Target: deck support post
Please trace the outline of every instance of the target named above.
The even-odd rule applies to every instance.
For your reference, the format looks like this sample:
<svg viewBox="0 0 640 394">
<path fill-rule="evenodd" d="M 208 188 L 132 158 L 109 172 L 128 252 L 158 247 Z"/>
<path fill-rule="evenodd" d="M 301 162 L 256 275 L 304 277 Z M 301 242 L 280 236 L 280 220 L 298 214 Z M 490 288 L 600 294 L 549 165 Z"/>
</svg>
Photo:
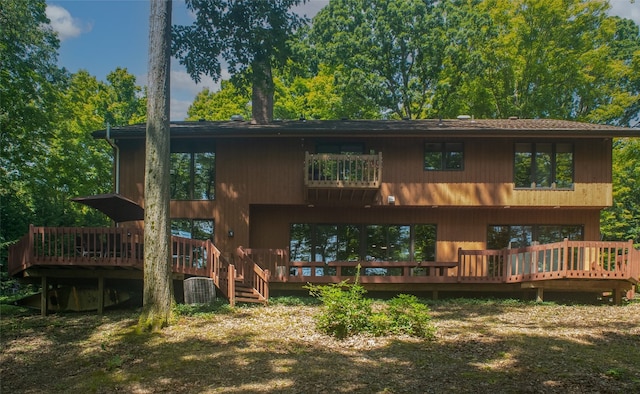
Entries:
<svg viewBox="0 0 640 394">
<path fill-rule="evenodd" d="M 439 299 L 439 295 L 438 290 L 433 290 L 432 293 L 432 298 L 433 300 L 437 300 Z"/>
<path fill-rule="evenodd" d="M 48 308 L 48 281 L 46 276 L 42 276 L 41 279 L 41 299 L 40 303 L 41 309 L 41 315 L 43 316 L 47 316 Z"/>
<path fill-rule="evenodd" d="M 104 276 L 100 275 L 98 278 L 98 303 L 97 310 L 98 314 L 102 315 L 104 312 Z"/>
<path fill-rule="evenodd" d="M 539 303 L 543 302 L 544 288 L 540 287 L 538 289 L 537 287 L 536 298 L 536 302 Z"/>
<path fill-rule="evenodd" d="M 618 306 L 622 305 L 622 296 L 623 292 L 620 288 L 616 288 L 614 289 L 613 290 L 613 296 L 614 304 Z"/>
</svg>

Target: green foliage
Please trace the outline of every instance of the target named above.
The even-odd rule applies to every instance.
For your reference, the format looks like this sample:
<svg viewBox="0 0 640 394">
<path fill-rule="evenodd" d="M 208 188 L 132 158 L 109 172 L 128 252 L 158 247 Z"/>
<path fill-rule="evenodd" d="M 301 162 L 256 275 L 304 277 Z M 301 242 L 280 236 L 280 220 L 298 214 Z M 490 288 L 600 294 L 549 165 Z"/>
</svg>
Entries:
<svg viewBox="0 0 640 394">
<path fill-rule="evenodd" d="M 320 64 L 325 64 L 333 71 L 337 87 L 344 98 L 343 102 L 355 103 L 357 107 L 368 108 L 374 105 L 383 116 L 396 118 L 424 116 L 431 104 L 431 100 L 442 64 L 443 48 L 442 32 L 444 19 L 434 2 L 407 0 L 379 0 L 375 1 L 361 0 L 334 0 L 319 12 L 313 20 L 313 26 L 309 35 L 311 46 L 317 50 Z M 358 117 L 357 111 L 351 116 Z"/>
<path fill-rule="evenodd" d="M 191 77 L 198 83 L 202 74 L 210 75 L 215 81 L 221 78 L 221 59 L 225 60 L 237 86 L 252 86 L 253 117 L 260 123 L 270 120 L 273 115 L 273 89 L 272 68 L 285 63 L 291 54 L 286 41 L 293 32 L 307 21 L 290 10 L 294 6 L 298 5 L 305 0 L 240 1 L 222 0 L 214 2 L 207 0 L 186 0 L 186 7 L 196 15 L 196 21 L 190 26 L 174 26 L 172 34 L 172 53 L 186 68 Z"/>
<path fill-rule="evenodd" d="M 366 291 L 359 283 L 349 284 L 345 280 L 339 283 L 320 286 L 310 284 L 305 288 L 309 289 L 311 295 L 318 298 L 323 304 L 324 308 L 324 312 L 318 315 L 316 321 L 318 329 L 323 332 L 337 337 L 338 338 L 343 338 L 368 331 L 370 327 L 370 320 L 372 313 L 371 305 L 372 301 L 363 297 Z"/>
<path fill-rule="evenodd" d="M 431 318 L 429 309 L 427 305 L 420 303 L 416 296 L 404 294 L 400 294 L 388 302 L 387 315 L 391 323 L 389 327 L 390 332 L 398 334 L 405 334 L 428 339 L 434 339 L 436 330 L 431 322 Z"/>
<path fill-rule="evenodd" d="M 322 285 L 309 284 L 305 287 L 309 290 L 311 295 L 318 298 L 322 303 L 324 308 L 322 313 L 316 316 L 316 325 L 320 331 L 334 336 L 341 339 L 361 333 L 367 333 L 378 336 L 393 334 L 405 334 L 432 340 L 435 336 L 435 328 L 431 323 L 431 318 L 428 307 L 420 302 L 415 296 L 401 294 L 391 300 L 387 303 L 379 306 L 374 313 L 373 308 L 373 300 L 365 298 L 366 290 L 359 284 L 360 266 L 358 266 L 355 283 L 351 284 L 344 281 L 336 284 Z"/>
<path fill-rule="evenodd" d="M 612 170 L 613 182 L 613 205 L 607 208 L 601 212 L 601 232 L 605 240 L 632 240 L 636 245 L 640 244 L 640 139 L 622 138 L 614 140 L 613 146 L 613 166 Z"/>
<path fill-rule="evenodd" d="M 250 93 L 248 89 L 238 88 L 229 81 L 225 80 L 221 82 L 221 89 L 216 92 L 212 92 L 205 88 L 198 94 L 189 108 L 187 120 L 191 121 L 206 120 L 230 120 L 233 115 L 240 115 L 249 120 L 251 116 L 250 97 Z"/>
</svg>

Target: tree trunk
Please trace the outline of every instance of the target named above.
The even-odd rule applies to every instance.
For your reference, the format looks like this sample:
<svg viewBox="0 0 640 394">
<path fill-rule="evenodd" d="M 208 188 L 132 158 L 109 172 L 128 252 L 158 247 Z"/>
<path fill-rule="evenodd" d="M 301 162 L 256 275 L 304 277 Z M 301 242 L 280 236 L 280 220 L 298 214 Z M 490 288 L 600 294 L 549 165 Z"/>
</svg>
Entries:
<svg viewBox="0 0 640 394">
<path fill-rule="evenodd" d="M 252 113 L 253 121 L 258 124 L 267 124 L 271 122 L 273 118 L 274 96 L 274 86 L 271 67 L 269 59 L 256 59 L 252 65 L 253 80 L 252 87 Z"/>
<path fill-rule="evenodd" d="M 173 295 L 170 242 L 169 204 L 170 196 L 169 182 L 170 176 L 170 129 L 169 120 L 170 80 L 171 10 L 172 4 L 171 0 L 151 0 L 149 40 L 148 87 L 147 122 L 146 133 L 144 253 L 144 284 L 143 309 L 139 322 L 139 328 L 143 330 L 158 330 L 171 322 Z"/>
</svg>

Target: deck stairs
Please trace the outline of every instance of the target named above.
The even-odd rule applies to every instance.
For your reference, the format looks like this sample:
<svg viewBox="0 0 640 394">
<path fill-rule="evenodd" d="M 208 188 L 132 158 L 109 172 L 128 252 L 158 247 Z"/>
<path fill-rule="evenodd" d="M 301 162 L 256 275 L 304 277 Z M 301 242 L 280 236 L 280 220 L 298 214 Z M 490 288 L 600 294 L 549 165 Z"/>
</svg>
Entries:
<svg viewBox="0 0 640 394">
<path fill-rule="evenodd" d="M 245 303 L 256 303 L 267 304 L 269 296 L 269 272 L 262 269 L 257 263 L 253 261 L 240 246 L 236 251 L 235 256 L 229 258 L 219 257 L 218 269 L 215 269 L 213 273 L 214 282 L 221 295 L 229 300 L 231 306 L 235 306 L 236 302 Z"/>
<path fill-rule="evenodd" d="M 235 301 L 243 303 L 259 303 L 266 304 L 268 300 L 255 289 L 250 285 L 243 282 L 241 278 L 236 280 L 235 285 Z"/>
</svg>

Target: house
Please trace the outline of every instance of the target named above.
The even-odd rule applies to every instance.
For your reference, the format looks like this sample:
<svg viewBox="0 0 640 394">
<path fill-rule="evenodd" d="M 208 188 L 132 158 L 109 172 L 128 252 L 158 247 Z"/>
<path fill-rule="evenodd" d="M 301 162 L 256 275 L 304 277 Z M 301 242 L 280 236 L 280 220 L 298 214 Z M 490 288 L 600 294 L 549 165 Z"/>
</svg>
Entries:
<svg viewBox="0 0 640 394">
<path fill-rule="evenodd" d="M 632 290 L 640 275 L 640 255 L 631 242 L 600 242 L 600 210 L 612 204 L 612 139 L 617 137 L 640 137 L 640 130 L 549 119 L 510 119 L 480 120 L 466 117 L 450 120 L 336 120 L 336 121 L 276 121 L 266 126 L 240 120 L 226 122 L 173 122 L 171 125 L 171 220 L 174 235 L 174 263 L 181 259 L 177 243 L 184 242 L 182 266 L 190 269 L 206 266 L 222 293 L 232 298 L 241 289 L 247 297 L 268 298 L 268 291 L 300 290 L 307 283 L 330 283 L 353 277 L 360 265 L 360 283 L 376 291 L 430 292 L 436 297 L 443 292 L 509 292 L 542 297 L 545 291 L 613 293 L 618 301 L 624 292 Z M 124 196 L 144 206 L 145 125 L 135 125 L 94 132 L 94 138 L 108 139 L 114 147 L 116 189 Z M 20 276 L 38 264 L 16 263 L 11 274 Z M 193 252 L 204 249 L 216 251 L 200 258 L 200 267 L 194 267 Z M 129 222 L 129 228 L 142 232 L 142 222 Z M 184 275 L 203 275 L 202 272 L 179 270 Z M 139 257 L 127 254 L 137 262 L 131 266 L 139 270 Z M 194 242 L 209 242 L 212 246 L 196 246 Z"/>
</svg>

